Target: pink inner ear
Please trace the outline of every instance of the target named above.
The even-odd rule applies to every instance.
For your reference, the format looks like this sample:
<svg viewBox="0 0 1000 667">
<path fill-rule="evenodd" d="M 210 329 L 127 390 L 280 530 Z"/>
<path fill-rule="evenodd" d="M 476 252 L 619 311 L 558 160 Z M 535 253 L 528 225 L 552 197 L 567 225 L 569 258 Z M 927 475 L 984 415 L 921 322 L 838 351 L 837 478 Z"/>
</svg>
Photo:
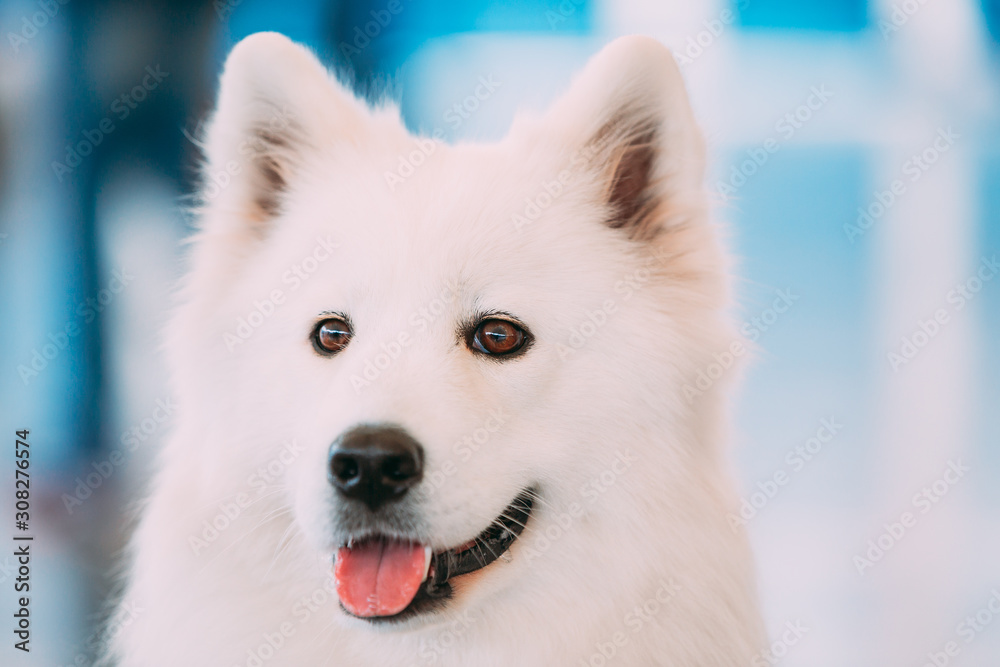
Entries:
<svg viewBox="0 0 1000 667">
<path fill-rule="evenodd" d="M 651 197 L 650 188 L 655 156 L 653 142 L 655 133 L 649 132 L 640 136 L 620 150 L 613 174 L 608 199 L 614 210 L 612 218 L 608 220 L 608 225 L 614 228 L 633 228 L 639 226 L 650 204 Z"/>
</svg>

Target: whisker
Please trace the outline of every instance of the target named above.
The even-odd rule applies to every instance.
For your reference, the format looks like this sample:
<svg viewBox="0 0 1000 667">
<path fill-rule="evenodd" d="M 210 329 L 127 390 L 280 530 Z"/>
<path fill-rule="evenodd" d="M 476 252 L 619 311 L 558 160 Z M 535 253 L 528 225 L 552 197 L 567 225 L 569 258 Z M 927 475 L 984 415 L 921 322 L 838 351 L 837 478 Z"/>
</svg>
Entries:
<svg viewBox="0 0 1000 667">
<path fill-rule="evenodd" d="M 214 501 L 194 509 L 190 514 L 199 514 L 210 509 L 216 508 L 224 502 L 234 500 L 240 495 L 247 492 L 242 491 L 233 494 L 229 494 L 218 498 Z M 284 492 L 287 487 L 273 488 L 259 495 L 251 500 L 247 507 L 251 506 L 262 500 Z"/>
<path fill-rule="evenodd" d="M 507 520 L 524 529 L 528 529 L 528 525 L 512 517 L 503 512 L 500 516 L 493 520 L 493 523 L 500 527 L 507 528 L 503 523 L 499 522 L 499 519 L 502 518 Z"/>
<path fill-rule="evenodd" d="M 495 560 L 499 557 L 493 550 L 489 545 L 484 542 L 478 537 L 474 538 L 480 555 L 476 557 L 479 558 L 480 566 L 485 565 L 486 561 L 482 548 L 484 546 L 488 549 Z"/>
<path fill-rule="evenodd" d="M 233 547 L 237 545 L 261 527 L 269 522 L 286 514 L 290 514 L 294 509 L 290 507 L 283 507 L 270 513 L 270 515 L 260 521 L 253 527 L 221 550 L 210 559 L 200 571 L 203 572 L 217 559 Z"/>
<path fill-rule="evenodd" d="M 269 565 L 262 578 L 262 582 L 267 580 L 268 575 L 275 565 L 286 548 L 290 546 L 295 536 L 293 533 L 298 527 L 297 523 L 292 521 L 279 540 L 275 552 Z"/>
</svg>

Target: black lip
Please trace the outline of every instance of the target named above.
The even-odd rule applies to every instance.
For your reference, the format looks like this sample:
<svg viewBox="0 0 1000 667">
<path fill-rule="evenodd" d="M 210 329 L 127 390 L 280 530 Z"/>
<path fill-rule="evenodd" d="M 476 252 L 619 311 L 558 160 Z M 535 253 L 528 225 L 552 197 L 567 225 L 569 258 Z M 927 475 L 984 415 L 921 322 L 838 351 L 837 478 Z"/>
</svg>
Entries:
<svg viewBox="0 0 1000 667">
<path fill-rule="evenodd" d="M 395 615 L 371 617 L 356 617 L 374 623 L 395 623 L 437 609 L 443 608 L 452 595 L 450 579 L 485 568 L 505 553 L 522 533 L 530 517 L 533 506 L 534 489 L 527 489 L 514 499 L 494 522 L 475 538 L 475 546 L 460 551 L 455 548 L 433 554 L 427 579 L 407 607 Z M 346 614 L 354 616 L 342 606 Z"/>
</svg>

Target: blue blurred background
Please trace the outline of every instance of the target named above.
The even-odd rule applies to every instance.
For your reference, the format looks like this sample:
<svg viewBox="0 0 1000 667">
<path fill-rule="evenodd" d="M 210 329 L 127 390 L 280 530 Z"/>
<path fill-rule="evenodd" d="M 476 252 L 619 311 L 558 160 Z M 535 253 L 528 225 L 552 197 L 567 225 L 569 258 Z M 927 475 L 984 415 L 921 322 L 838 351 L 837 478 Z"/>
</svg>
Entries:
<svg viewBox="0 0 1000 667">
<path fill-rule="evenodd" d="M 960 650 L 947 665 L 1000 665 L 1000 624 L 987 605 L 1000 591 L 1000 278 L 989 266 L 1000 250 L 1000 0 L 469 0 L 118 2 L 71 0 L 6 0 L 0 3 L 0 425 L 4 479 L 12 478 L 14 429 L 31 428 L 35 544 L 32 654 L 24 655 L 2 642 L 2 665 L 88 666 L 111 564 L 147 478 L 151 456 L 172 424 L 158 344 L 190 219 L 185 212 L 199 155 L 192 139 L 211 107 L 221 61 L 233 43 L 252 32 L 275 29 L 311 46 L 328 63 L 352 74 L 358 91 L 390 89 L 414 132 L 442 131 L 450 140 L 501 138 L 517 107 L 544 108 L 593 52 L 618 35 L 643 32 L 666 43 L 678 57 L 712 152 L 708 187 L 738 263 L 739 318 L 760 349 L 736 403 L 735 462 L 758 564 L 766 620 L 776 640 L 787 621 L 809 628 L 796 645 L 780 647 L 780 664 L 816 667 L 925 665 L 952 640 Z M 13 556 L 0 550 L 2 614 L 13 613 Z M 482 75 L 501 85 L 472 109 L 466 102 Z M 899 539 L 888 530 L 906 510 L 917 518 Z M 5 481 L 0 516 L 13 515 L 13 498 Z"/>
</svg>

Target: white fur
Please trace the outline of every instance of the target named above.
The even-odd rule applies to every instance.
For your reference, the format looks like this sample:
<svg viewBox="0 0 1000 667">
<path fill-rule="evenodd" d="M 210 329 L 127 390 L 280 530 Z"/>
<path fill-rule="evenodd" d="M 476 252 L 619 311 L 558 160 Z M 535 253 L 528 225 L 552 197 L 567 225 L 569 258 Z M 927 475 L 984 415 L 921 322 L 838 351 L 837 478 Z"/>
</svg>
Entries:
<svg viewBox="0 0 1000 667">
<path fill-rule="evenodd" d="M 490 146 L 438 144 L 412 176 L 390 189 L 384 176 L 417 147 L 392 109 L 371 110 L 343 89 L 308 51 L 275 34 L 257 34 L 236 45 L 225 66 L 217 111 L 206 138 L 206 184 L 234 162 L 240 166 L 230 185 L 205 201 L 184 293 L 167 340 L 179 415 L 136 535 L 123 603 L 139 611 L 116 631 L 107 660 L 126 667 L 255 665 L 249 654 L 290 626 L 293 631 L 261 665 L 523 665 L 577 665 L 621 636 L 612 665 L 747 665 L 763 642 L 746 539 L 725 522 L 734 504 L 725 457 L 725 377 L 701 395 L 685 396 L 683 387 L 735 338 L 726 323 L 726 266 L 701 193 L 704 152 L 677 68 L 665 47 L 645 37 L 622 38 L 599 53 L 545 116 L 518 119 L 505 142 Z M 379 627 L 345 616 L 329 588 L 334 542 L 326 517 L 337 501 L 326 479 L 327 454 L 336 435 L 365 420 L 403 424 L 425 448 L 429 473 L 455 462 L 455 471 L 432 493 L 427 479 L 411 492 L 422 510 L 413 533 L 441 550 L 475 537 L 526 486 L 537 483 L 542 497 L 508 561 L 499 561 L 455 584 L 456 596 L 444 613 Z M 635 236 L 607 225 L 608 166 L 601 158 L 576 167 L 562 194 L 520 230 L 513 222 L 612 118 L 641 119 L 656 125 L 656 235 Z M 509 311 L 527 324 L 537 341 L 523 357 L 500 364 L 470 353 L 456 338 L 456 326 L 477 309 Z M 263 185 L 254 170 L 262 154 L 246 150 L 245 137 L 277 114 L 290 140 L 268 150 L 286 183 L 279 212 L 271 217 L 252 203 Z M 355 338 L 339 356 L 322 359 L 307 342 L 310 329 L 323 311 L 347 312 L 355 324 Z M 276 288 L 286 299 L 247 340 L 227 349 L 226 335 Z M 356 391 L 351 382 L 403 331 L 411 343 L 371 384 Z M 297 289 L 282 277 L 328 236 L 339 247 Z M 242 495 L 253 501 L 196 556 L 190 542 Z M 486 424 L 490 410 L 501 412 L 505 423 L 472 456 L 457 455 L 454 444 Z M 283 461 L 278 479 L 259 485 L 254 472 L 280 458 L 282 443 L 293 440 L 302 452 Z M 655 598 L 662 581 L 676 587 L 638 629 L 633 609 Z M 422 328 L 412 318 L 439 296 L 454 294 L 444 311 Z M 610 299 L 615 307 L 599 327 L 591 323 Z M 629 466 L 612 465 L 621 452 L 635 459 Z M 311 594 L 326 603 L 304 606 Z"/>
</svg>

